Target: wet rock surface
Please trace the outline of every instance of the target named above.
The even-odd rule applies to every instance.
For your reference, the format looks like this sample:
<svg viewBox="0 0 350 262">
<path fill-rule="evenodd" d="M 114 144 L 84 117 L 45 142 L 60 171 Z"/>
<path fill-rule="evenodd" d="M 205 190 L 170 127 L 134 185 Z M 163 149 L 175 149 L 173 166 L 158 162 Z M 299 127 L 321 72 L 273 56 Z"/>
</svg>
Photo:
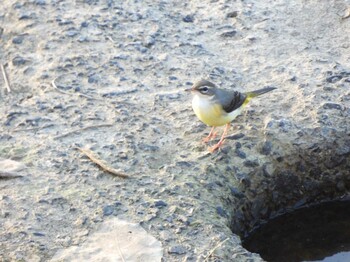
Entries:
<svg viewBox="0 0 350 262">
<path fill-rule="evenodd" d="M 244 249 L 237 234 L 244 235 L 261 222 L 288 209 L 324 200 L 340 198 L 350 192 L 350 79 L 349 42 L 350 29 L 348 19 L 340 17 L 348 7 L 346 2 L 329 3 L 321 0 L 310 3 L 278 1 L 269 4 L 256 1 L 222 1 L 182 3 L 178 1 L 37 1 L 9 0 L 0 5 L 0 61 L 5 67 L 11 86 L 11 93 L 6 92 L 4 79 L 0 76 L 0 158 L 19 162 L 26 166 L 19 177 L 0 180 L 0 258 L 5 261 L 47 261 L 63 250 L 83 243 L 107 221 L 115 217 L 139 224 L 162 244 L 164 261 L 194 261 L 208 257 L 222 261 L 262 261 L 259 256 Z M 195 118 L 191 108 L 190 96 L 183 90 L 200 78 L 207 78 L 224 87 L 244 92 L 271 85 L 279 88 L 253 102 L 233 124 L 222 150 L 210 155 L 201 140 L 210 130 Z M 112 166 L 130 175 L 131 179 L 121 179 L 102 171 L 78 151 L 76 147 L 87 147 Z"/>
</svg>

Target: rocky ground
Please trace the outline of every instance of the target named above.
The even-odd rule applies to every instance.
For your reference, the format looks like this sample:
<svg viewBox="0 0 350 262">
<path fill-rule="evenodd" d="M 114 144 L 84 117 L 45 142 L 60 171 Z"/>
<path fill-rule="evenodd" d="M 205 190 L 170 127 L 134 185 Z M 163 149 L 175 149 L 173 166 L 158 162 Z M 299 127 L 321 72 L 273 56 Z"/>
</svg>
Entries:
<svg viewBox="0 0 350 262">
<path fill-rule="evenodd" d="M 348 0 L 326 1 L 253 1 L 183 1 L 37 0 L 4 0 L 0 7 L 0 61 L 6 71 L 11 91 L 7 92 L 4 77 L 0 77 L 0 156 L 2 161 L 11 159 L 27 166 L 7 177 L 4 161 L 0 171 L 5 178 L 0 180 L 0 261 L 48 261 L 58 252 L 73 246 L 81 246 L 106 222 L 115 217 L 139 224 L 151 235 L 161 242 L 164 261 L 201 261 L 205 259 L 223 261 L 261 261 L 260 257 L 244 249 L 237 234 L 243 236 L 261 221 L 288 209 L 319 201 L 347 196 L 350 188 L 350 24 Z M 220 86 L 245 92 L 269 85 L 279 88 L 251 102 L 249 107 L 232 125 L 229 138 L 219 152 L 210 155 L 201 140 L 210 129 L 197 120 L 191 108 L 191 96 L 183 91 L 201 78 L 208 78 Z M 104 172 L 82 154 L 76 147 L 91 149 L 111 166 L 132 176 L 126 180 Z"/>
</svg>

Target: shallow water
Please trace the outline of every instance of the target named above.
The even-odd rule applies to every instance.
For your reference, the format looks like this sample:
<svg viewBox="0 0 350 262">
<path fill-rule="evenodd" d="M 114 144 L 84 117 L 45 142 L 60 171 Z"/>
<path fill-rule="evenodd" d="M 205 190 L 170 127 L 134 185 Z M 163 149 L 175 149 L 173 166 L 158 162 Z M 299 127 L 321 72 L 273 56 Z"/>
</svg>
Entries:
<svg viewBox="0 0 350 262">
<path fill-rule="evenodd" d="M 307 208 L 302 208 L 291 213 L 280 216 L 270 221 L 254 231 L 249 236 L 243 240 L 243 246 L 249 251 L 260 254 L 262 258 L 270 262 L 281 262 L 318 261 L 335 262 L 350 261 L 350 201 L 340 201 L 336 202 L 330 202 Z"/>
</svg>

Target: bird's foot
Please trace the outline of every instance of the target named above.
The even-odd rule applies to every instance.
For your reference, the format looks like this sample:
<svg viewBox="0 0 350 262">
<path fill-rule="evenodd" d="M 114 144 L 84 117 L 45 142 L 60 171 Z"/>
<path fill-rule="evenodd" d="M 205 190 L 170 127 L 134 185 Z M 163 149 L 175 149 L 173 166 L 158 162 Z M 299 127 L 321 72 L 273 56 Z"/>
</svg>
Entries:
<svg viewBox="0 0 350 262">
<path fill-rule="evenodd" d="M 217 133 L 216 131 L 215 133 L 211 133 L 206 137 L 201 140 L 205 143 L 207 143 L 216 137 Z"/>
<path fill-rule="evenodd" d="M 208 149 L 210 153 L 213 153 L 221 147 L 224 142 L 224 140 L 220 141 L 218 141 L 220 142 L 211 147 L 208 148 L 210 149 Z"/>
</svg>

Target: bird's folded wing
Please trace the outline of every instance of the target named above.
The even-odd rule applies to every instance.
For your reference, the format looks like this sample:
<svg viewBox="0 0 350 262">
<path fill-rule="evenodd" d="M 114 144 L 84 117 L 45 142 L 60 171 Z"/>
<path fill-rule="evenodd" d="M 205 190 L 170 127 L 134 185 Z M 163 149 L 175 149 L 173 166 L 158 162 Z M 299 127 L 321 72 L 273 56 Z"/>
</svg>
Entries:
<svg viewBox="0 0 350 262">
<path fill-rule="evenodd" d="M 243 105 L 247 97 L 246 95 L 237 91 L 225 90 L 220 89 L 219 91 L 218 89 L 218 98 L 220 103 L 221 103 L 223 108 L 225 112 L 230 113 L 238 108 Z"/>
</svg>

